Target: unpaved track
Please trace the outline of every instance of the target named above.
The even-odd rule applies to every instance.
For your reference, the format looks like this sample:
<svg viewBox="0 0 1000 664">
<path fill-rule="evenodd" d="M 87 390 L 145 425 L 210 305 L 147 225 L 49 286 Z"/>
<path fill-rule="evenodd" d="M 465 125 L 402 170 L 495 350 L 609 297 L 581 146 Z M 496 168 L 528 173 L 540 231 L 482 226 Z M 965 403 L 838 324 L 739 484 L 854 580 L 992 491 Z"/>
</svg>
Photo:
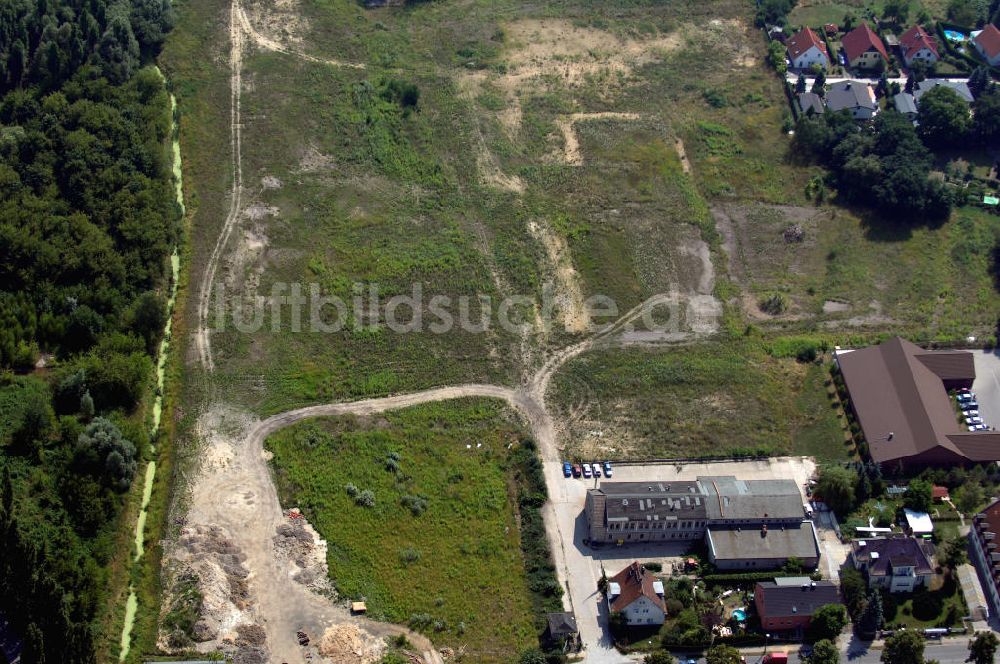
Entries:
<svg viewBox="0 0 1000 664">
<path fill-rule="evenodd" d="M 197 311 L 198 325 L 195 334 L 195 343 L 200 363 L 208 372 L 214 369 L 209 323 L 209 315 L 212 293 L 220 258 L 230 238 L 242 211 L 243 182 L 242 177 L 242 123 L 241 119 L 242 65 L 244 39 L 247 35 L 258 46 L 265 49 L 300 57 L 306 60 L 332 66 L 365 69 L 365 64 L 320 58 L 291 50 L 259 33 L 249 20 L 239 0 L 232 0 L 230 8 L 230 78 L 231 100 L 230 137 L 231 168 L 233 173 L 233 180 L 228 213 L 207 264 L 200 285 Z"/>
<path fill-rule="evenodd" d="M 518 387 L 472 384 L 442 387 L 411 394 L 351 402 L 311 406 L 275 415 L 252 425 L 225 467 L 201 474 L 194 486 L 188 523 L 220 525 L 245 556 L 255 614 L 266 631 L 270 662 L 305 662 L 306 652 L 298 644 L 294 633 L 302 628 L 318 639 L 329 625 L 353 620 L 377 637 L 405 634 L 423 654 L 426 663 L 435 664 L 443 661 L 427 638 L 401 627 L 349 616 L 345 608 L 291 580 L 292 572 L 277 559 L 273 543 L 276 528 L 285 521 L 262 445 L 270 434 L 305 419 L 324 416 L 369 415 L 438 401 L 469 397 L 502 399 L 525 418 L 532 431 L 543 461 L 558 460 L 557 428 L 547 408 L 544 397 L 554 373 L 570 359 L 600 344 L 626 344 L 630 324 L 651 307 L 674 300 L 677 295 L 657 295 L 630 310 L 610 325 L 578 343 L 552 353 L 539 370 Z M 321 59 L 291 50 L 255 31 L 239 1 L 232 0 L 230 10 L 231 164 L 233 180 L 229 209 L 201 280 L 197 309 L 198 323 L 194 340 L 200 365 L 209 373 L 215 369 L 208 323 L 212 292 L 220 261 L 242 212 L 242 175 L 241 74 L 244 39 L 248 37 L 256 46 L 328 65 L 363 68 L 363 64 Z M 572 544 L 574 533 L 562 533 L 550 502 L 542 511 L 561 586 L 567 588 L 567 566 L 564 541 Z M 631 114 L 593 114 L 569 119 L 570 132 L 573 121 L 601 117 L 635 119 Z M 577 599 L 566 593 L 562 602 L 570 611 Z M 556 478 L 545 474 L 549 492 L 556 490 Z M 591 652 L 603 662 L 608 653 Z"/>
<path fill-rule="evenodd" d="M 251 426 L 229 464 L 225 468 L 203 476 L 197 484 L 189 521 L 195 523 L 219 525 L 224 528 L 237 546 L 247 557 L 246 564 L 251 573 L 251 584 L 261 622 L 266 629 L 272 661 L 300 661 L 303 653 L 293 636 L 300 628 L 318 636 L 331 623 L 352 620 L 344 609 L 292 581 L 288 570 L 281 567 L 275 556 L 272 540 L 278 526 L 285 521 L 264 452 L 264 442 L 269 435 L 303 420 L 317 417 L 351 415 L 366 416 L 428 403 L 461 398 L 493 398 L 505 401 L 525 419 L 532 431 L 543 461 L 556 461 L 559 457 L 556 427 L 545 403 L 545 393 L 553 375 L 564 363 L 597 344 L 611 340 L 649 308 L 665 300 L 667 296 L 656 296 L 627 312 L 614 323 L 587 339 L 554 353 L 523 386 L 516 388 L 484 384 L 467 384 L 435 388 L 419 392 L 374 399 L 310 406 L 274 415 Z M 563 534 L 551 508 L 543 510 L 547 534 L 553 553 L 560 583 L 566 588 L 567 566 L 562 542 L 573 542 L 573 532 Z M 364 621 L 366 629 L 376 635 L 407 634 L 408 638 L 424 651 L 429 662 L 438 656 L 427 639 L 396 626 Z M 573 598 L 566 594 L 563 604 L 571 610 Z"/>
</svg>

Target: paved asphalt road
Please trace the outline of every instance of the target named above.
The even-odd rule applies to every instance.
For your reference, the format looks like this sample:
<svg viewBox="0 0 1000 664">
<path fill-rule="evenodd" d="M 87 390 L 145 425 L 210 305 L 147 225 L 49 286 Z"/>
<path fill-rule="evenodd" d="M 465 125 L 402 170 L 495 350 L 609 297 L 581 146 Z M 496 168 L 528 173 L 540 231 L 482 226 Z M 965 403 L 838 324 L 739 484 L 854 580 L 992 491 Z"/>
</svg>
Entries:
<svg viewBox="0 0 1000 664">
<path fill-rule="evenodd" d="M 968 641 L 965 637 L 938 641 L 928 641 L 925 650 L 925 659 L 933 659 L 943 664 L 963 664 L 968 656 Z M 846 656 L 842 653 L 841 661 L 851 664 L 881 664 L 881 649 L 868 649 L 863 646 L 859 648 L 852 643 Z M 799 664 L 805 661 L 799 656 L 797 647 L 792 646 L 769 647 L 768 652 L 785 651 L 789 654 L 788 662 L 795 664 Z M 685 664 L 691 660 L 701 664 L 705 664 L 704 657 L 682 651 L 672 652 L 679 664 Z M 747 664 L 759 664 L 762 658 L 762 653 L 761 649 L 751 650 L 743 650 Z"/>
</svg>

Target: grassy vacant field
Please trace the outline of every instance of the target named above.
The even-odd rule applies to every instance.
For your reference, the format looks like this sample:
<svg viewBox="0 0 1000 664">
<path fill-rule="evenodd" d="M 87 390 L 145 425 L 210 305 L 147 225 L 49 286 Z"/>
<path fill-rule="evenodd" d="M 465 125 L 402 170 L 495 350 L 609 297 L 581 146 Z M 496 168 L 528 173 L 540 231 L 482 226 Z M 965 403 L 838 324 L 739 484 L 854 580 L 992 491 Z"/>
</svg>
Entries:
<svg viewBox="0 0 1000 664">
<path fill-rule="evenodd" d="M 519 517 L 515 512 L 522 472 L 512 459 L 526 438 L 511 412 L 492 401 L 465 400 L 414 408 L 373 419 L 335 418 L 305 422 L 268 438 L 283 505 L 299 505 L 329 545 L 330 574 L 341 596 L 352 599 L 365 598 L 371 616 L 409 624 L 426 632 L 437 643 L 457 647 L 464 645 L 475 662 L 510 662 L 510 654 L 535 644 L 532 601 L 521 548 Z M 374 494 L 371 508 L 359 505 L 361 491 Z M 347 485 L 357 487 L 359 497 L 348 495 Z"/>
<path fill-rule="evenodd" d="M 246 208 L 221 270 L 229 296 L 267 295 L 276 282 L 318 283 L 325 292 L 349 298 L 354 282 L 377 283 L 383 297 L 410 292 L 412 283 L 423 283 L 426 296 L 528 296 L 519 309 L 531 321 L 549 281 L 561 297 L 555 330 L 519 336 L 493 326 L 488 333 L 374 333 L 353 328 L 330 334 L 269 327 L 249 335 L 229 327 L 214 334 L 218 383 L 232 399 L 264 414 L 318 401 L 376 395 L 466 380 L 515 382 L 541 359 L 538 350 L 564 344 L 579 333 L 580 301 L 595 292 L 612 296 L 621 311 L 658 292 L 696 290 L 704 266 L 695 259 L 705 242 L 715 250 L 717 239 L 706 198 L 800 203 L 811 170 L 785 165 L 784 96 L 762 63 L 762 35 L 750 28 L 751 3 L 729 0 L 607 7 L 582 1 L 529 7 L 475 0 L 366 11 L 348 0 L 246 1 L 255 28 L 305 54 L 365 63 L 365 70 L 341 68 L 248 46 L 243 65 L 243 162 Z M 181 26 L 162 59 L 180 99 L 185 167 L 194 213 L 196 274 L 225 213 L 228 166 L 224 22 L 225 1 L 180 1 Z M 392 92 L 413 84 L 420 102 L 410 107 Z"/>
<path fill-rule="evenodd" d="M 859 218 L 846 209 L 753 205 L 719 207 L 715 213 L 728 250 L 732 252 L 730 274 L 741 287 L 743 313 L 755 322 L 777 329 L 819 330 L 835 337 L 861 330 L 883 330 L 905 335 L 916 341 L 951 340 L 993 334 L 1000 297 L 992 271 L 994 246 L 1000 230 L 1000 217 L 972 208 L 957 209 L 952 220 L 938 227 L 908 226 L 906 219 L 886 220 Z M 773 291 L 785 294 L 789 308 L 779 316 L 767 316 L 757 308 L 758 299 Z M 782 232 L 795 222 L 805 231 L 802 242 L 786 242 Z"/>
<path fill-rule="evenodd" d="M 571 362 L 556 379 L 552 395 L 572 424 L 566 438 L 571 454 L 582 457 L 649 458 L 720 455 L 765 450 L 771 454 L 810 454 L 822 459 L 841 460 L 848 458 L 841 423 L 827 395 L 825 384 L 828 374 L 823 366 L 772 357 L 759 339 L 732 339 L 725 343 L 708 342 L 668 351 L 622 350 L 595 351 Z"/>
</svg>

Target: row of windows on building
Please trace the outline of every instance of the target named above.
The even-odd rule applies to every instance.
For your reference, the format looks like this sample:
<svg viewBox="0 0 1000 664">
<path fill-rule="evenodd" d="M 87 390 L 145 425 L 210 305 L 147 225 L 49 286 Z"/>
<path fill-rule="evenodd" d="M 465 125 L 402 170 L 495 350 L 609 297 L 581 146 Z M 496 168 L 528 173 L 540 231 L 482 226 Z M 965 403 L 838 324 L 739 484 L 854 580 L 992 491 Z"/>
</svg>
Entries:
<svg viewBox="0 0 1000 664">
<path fill-rule="evenodd" d="M 660 521 L 652 520 L 649 521 L 612 522 L 608 524 L 608 530 L 652 530 L 675 529 L 682 529 L 703 528 L 707 525 L 705 521 L 676 521 L 666 520 Z"/>
</svg>

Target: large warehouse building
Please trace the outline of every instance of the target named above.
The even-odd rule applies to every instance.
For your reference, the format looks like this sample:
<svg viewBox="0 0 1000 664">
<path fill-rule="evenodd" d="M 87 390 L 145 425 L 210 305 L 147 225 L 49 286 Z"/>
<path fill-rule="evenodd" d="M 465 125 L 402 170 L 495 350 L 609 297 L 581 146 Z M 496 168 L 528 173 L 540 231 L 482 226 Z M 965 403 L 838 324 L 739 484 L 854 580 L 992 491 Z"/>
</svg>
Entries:
<svg viewBox="0 0 1000 664">
<path fill-rule="evenodd" d="M 806 518 L 800 491 L 793 480 L 739 480 L 731 476 L 699 477 L 696 481 L 662 482 L 602 482 L 599 487 L 588 491 L 585 507 L 590 540 L 594 542 L 622 544 L 641 542 L 706 540 L 711 561 L 720 569 L 777 569 L 791 558 L 799 559 L 806 567 L 814 568 L 819 562 L 819 544 L 813 523 Z"/>
<path fill-rule="evenodd" d="M 850 397 L 850 404 L 864 433 L 872 460 L 884 466 L 894 467 L 900 464 L 911 468 L 1000 460 L 1000 433 L 989 431 L 970 432 L 959 420 L 954 403 L 947 390 L 971 387 L 975 376 L 974 355 L 965 351 L 928 351 L 897 336 L 877 346 L 855 350 L 837 350 L 835 357 Z"/>
</svg>

